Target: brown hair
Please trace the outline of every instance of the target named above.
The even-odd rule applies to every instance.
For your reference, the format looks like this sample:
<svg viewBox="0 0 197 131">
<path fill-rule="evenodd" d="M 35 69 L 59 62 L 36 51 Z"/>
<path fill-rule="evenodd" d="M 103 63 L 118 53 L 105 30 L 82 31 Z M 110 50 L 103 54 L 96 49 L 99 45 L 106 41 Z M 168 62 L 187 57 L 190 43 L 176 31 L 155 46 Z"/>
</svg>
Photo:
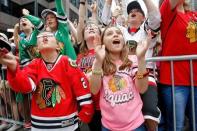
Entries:
<svg viewBox="0 0 197 131">
<path fill-rule="evenodd" d="M 85 25 L 84 27 L 82 31 L 83 35 L 83 39 L 80 46 L 80 53 L 83 53 L 81 54 L 86 55 L 87 54 L 89 49 L 88 49 L 85 39 L 84 41 L 84 37 L 85 33 L 84 34 L 85 30 Z M 89 24 L 94 24 L 98 26 L 99 32 L 101 35 L 101 30 L 97 24 L 93 23 L 87 23 L 86 25 Z"/>
<path fill-rule="evenodd" d="M 103 67 L 102 65 L 104 75 L 110 75 L 115 73 L 117 69 L 117 68 L 109 54 L 109 53 L 108 49 L 104 49 L 106 50 L 106 54 L 105 58 L 103 62 Z M 120 57 L 123 63 L 122 64 L 119 68 L 119 70 L 123 70 L 123 69 L 131 67 L 132 63 L 128 58 L 128 51 L 129 53 L 127 46 L 126 48 L 126 44 L 124 42 L 123 48 L 121 52 Z M 108 26 L 110 27 L 106 27 L 102 34 L 101 38 L 101 42 L 104 43 L 104 37 L 106 30 L 112 27 L 113 26 Z"/>
</svg>

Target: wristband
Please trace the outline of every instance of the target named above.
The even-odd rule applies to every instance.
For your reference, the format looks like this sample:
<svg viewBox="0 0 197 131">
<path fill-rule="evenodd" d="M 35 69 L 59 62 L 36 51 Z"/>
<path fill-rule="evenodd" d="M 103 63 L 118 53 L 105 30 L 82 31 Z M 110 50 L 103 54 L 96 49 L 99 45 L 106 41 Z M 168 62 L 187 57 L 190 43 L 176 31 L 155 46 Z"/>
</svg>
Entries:
<svg viewBox="0 0 197 131">
<path fill-rule="evenodd" d="M 102 69 L 93 69 L 92 72 L 93 75 L 103 75 L 103 73 Z"/>
<path fill-rule="evenodd" d="M 136 72 L 135 77 L 138 79 L 142 79 L 147 76 L 149 75 L 149 70 L 148 70 L 144 73 L 142 73 Z"/>
</svg>

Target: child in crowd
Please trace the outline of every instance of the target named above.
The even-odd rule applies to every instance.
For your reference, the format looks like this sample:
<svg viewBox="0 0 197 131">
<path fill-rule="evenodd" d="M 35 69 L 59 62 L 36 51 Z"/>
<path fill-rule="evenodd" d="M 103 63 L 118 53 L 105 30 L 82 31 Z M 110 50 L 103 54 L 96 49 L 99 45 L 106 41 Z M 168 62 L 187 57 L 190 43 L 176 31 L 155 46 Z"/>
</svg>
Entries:
<svg viewBox="0 0 197 131">
<path fill-rule="evenodd" d="M 14 30 L 14 37 L 16 45 L 18 45 L 19 51 L 19 57 L 20 65 L 22 68 L 29 64 L 32 60 L 38 56 L 37 52 L 36 51 L 37 36 L 36 38 L 37 34 L 38 36 L 39 31 L 43 30 L 44 24 L 43 26 L 43 21 L 42 23 L 41 19 L 40 19 L 29 14 L 29 11 L 25 9 L 23 9 L 22 12 L 24 16 L 21 18 L 20 19 L 19 24 L 16 24 Z M 20 36 L 20 32 L 23 32 L 23 36 L 21 38 Z"/>
<path fill-rule="evenodd" d="M 42 11 L 41 15 L 42 17 L 45 21 L 45 26 L 48 28 L 46 29 L 54 33 L 57 40 L 62 43 L 61 49 L 61 53 L 68 56 L 70 58 L 74 60 L 76 59 L 76 54 L 73 46 L 71 42 L 69 31 L 69 24 L 67 22 L 67 16 L 65 12 L 63 7 L 62 0 L 55 0 L 55 3 L 57 12 L 53 11 L 49 9 L 46 9 Z"/>
<path fill-rule="evenodd" d="M 51 131 L 74 131 L 79 130 L 78 122 L 81 121 L 87 123 L 90 121 L 93 114 L 93 108 L 89 86 L 86 78 L 82 72 L 78 68 L 74 61 L 65 56 L 60 55 L 60 49 L 59 44 L 55 37 L 53 33 L 49 32 L 41 32 L 37 37 L 37 43 L 38 49 L 41 55 L 41 58 L 36 58 L 28 65 L 22 70 L 20 69 L 14 56 L 10 53 L 5 54 L 4 52 L 0 52 L 0 63 L 8 66 L 8 79 L 12 88 L 17 92 L 28 93 L 32 93 L 32 104 L 31 109 L 32 131 Z M 78 114 L 77 101 L 82 108 Z"/>
<path fill-rule="evenodd" d="M 127 48 L 124 40 L 123 35 L 120 29 L 116 27 L 107 27 L 104 31 L 100 41 L 99 35 L 96 37 L 94 42 L 100 44 L 95 48 L 96 55 L 95 53 L 96 58 L 93 65 L 92 70 L 92 74 L 90 77 L 90 84 L 92 93 L 97 94 L 100 90 L 100 104 L 102 119 L 102 131 L 108 131 L 112 130 L 121 131 L 131 131 L 146 130 L 144 124 L 144 118 L 141 110 L 143 105 L 142 101 L 140 97 L 140 93 L 144 93 L 147 89 L 148 85 L 148 77 L 147 77 L 149 73 L 146 69 L 145 54 L 149 46 L 151 38 L 150 32 L 147 39 L 148 40 L 138 44 L 136 51 L 136 54 L 138 62 L 138 67 L 135 66 L 131 63 L 136 63 L 129 60 L 128 57 L 128 48 Z"/>
<path fill-rule="evenodd" d="M 43 30 L 44 24 L 43 26 L 43 22 L 40 19 L 29 14 L 29 11 L 25 9 L 23 9 L 22 12 L 23 13 L 23 17 L 21 18 L 20 19 L 19 23 L 16 24 L 14 30 L 14 40 L 16 45 L 18 45 L 19 53 L 19 63 L 21 68 L 23 68 L 29 64 L 33 59 L 39 56 L 37 51 L 36 50 L 37 36 L 40 30 Z M 29 128 L 31 127 L 30 116 L 30 98 L 28 94 L 24 94 L 18 93 L 17 94 L 16 98 L 19 106 L 19 111 L 25 122 L 24 125 L 25 128 Z M 20 36 L 20 33 L 23 32 L 23 36 Z"/>
<path fill-rule="evenodd" d="M 81 0 L 80 7 L 80 13 L 78 29 L 78 34 L 79 36 L 78 41 L 80 45 L 80 53 L 77 58 L 77 64 L 80 69 L 87 75 L 85 76 L 89 76 L 89 74 L 92 70 L 93 61 L 95 60 L 95 53 L 94 49 L 96 46 L 97 45 L 93 42 L 95 37 L 95 36 L 99 35 L 99 36 L 101 35 L 101 31 L 97 24 L 95 16 L 96 12 L 97 6 L 95 2 L 92 5 L 92 21 L 89 20 L 86 24 L 84 23 L 85 9 L 85 2 L 83 3 L 84 0 Z M 93 95 L 93 101 L 95 112 L 92 120 L 88 125 L 91 131 L 101 131 L 101 114 L 99 105 L 99 101 L 100 93 L 96 93 L 98 94 Z"/>
<path fill-rule="evenodd" d="M 158 33 L 160 29 L 161 16 L 158 7 L 156 7 L 152 0 L 127 0 L 126 3 L 126 8 L 128 16 L 127 22 L 128 26 L 126 28 L 121 25 L 116 24 L 121 30 L 123 33 L 126 43 L 132 41 L 130 42 L 135 41 L 139 44 L 141 40 L 145 40 L 147 36 L 148 32 L 146 31 L 151 30 L 153 36 L 149 48 L 146 53 L 146 58 L 154 57 L 153 56 L 153 48 L 155 47 L 158 35 Z M 157 79 L 154 76 L 155 68 L 155 64 L 152 62 L 147 62 L 146 64 L 146 68 L 148 68 L 150 72 L 148 77 L 149 83 L 148 90 L 142 95 L 141 96 L 143 103 L 143 109 L 142 109 L 145 120 L 146 127 L 150 130 L 156 130 L 159 122 L 160 122 L 161 113 L 158 107 Z M 108 25 L 110 17 L 110 8 L 112 4 L 112 0 L 106 0 L 106 2 L 103 9 L 102 17 L 101 17 L 104 24 Z"/>
</svg>

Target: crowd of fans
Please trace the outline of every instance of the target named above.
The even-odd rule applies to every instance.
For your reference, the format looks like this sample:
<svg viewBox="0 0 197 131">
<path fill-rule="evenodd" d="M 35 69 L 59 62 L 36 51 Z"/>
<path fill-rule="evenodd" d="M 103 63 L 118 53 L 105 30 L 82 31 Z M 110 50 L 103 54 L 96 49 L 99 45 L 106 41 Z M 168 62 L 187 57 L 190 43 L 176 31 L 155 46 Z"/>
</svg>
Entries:
<svg viewBox="0 0 197 131">
<path fill-rule="evenodd" d="M 43 10 L 41 14 L 42 19 L 32 15 L 26 8 L 22 10 L 22 16 L 14 27 L 13 37 L 9 40 L 5 34 L 0 33 L 0 53 L 1 73 L 0 96 L 1 101 L 0 114 L 2 118 L 11 118 L 15 121 L 22 121 L 24 128 L 34 131 L 48 130 L 55 131 L 80 131 L 85 122 L 91 131 L 151 131 L 162 130 L 172 131 L 176 128 L 177 131 L 182 131 L 184 128 L 185 118 L 188 118 L 190 131 L 197 123 L 192 122 L 193 116 L 196 121 L 197 109 L 197 76 L 197 60 L 192 61 L 193 68 L 194 97 L 195 117 L 192 113 L 191 91 L 190 65 L 190 61 L 177 61 L 173 63 L 174 69 L 174 84 L 171 80 L 171 67 L 170 62 L 146 62 L 146 58 L 158 56 L 176 56 L 197 54 L 197 12 L 190 10 L 189 0 L 162 0 L 158 8 L 151 0 L 126 0 L 126 12 L 124 13 L 121 7 L 123 3 L 119 3 L 112 12 L 111 8 L 112 4 L 112 0 L 105 0 L 101 19 L 103 23 L 99 23 L 97 16 L 97 3 L 93 2 L 91 6 L 92 16 L 86 19 L 86 0 L 80 0 L 79 13 L 79 19 L 72 22 L 68 19 L 61 0 L 55 0 L 56 11 L 48 9 Z M 22 127 L 19 123 L 11 124 L 7 121 L 1 120 L 0 130 L 15 131 Z M 173 122 L 173 101 L 172 87 L 174 86 L 176 124 Z"/>
</svg>

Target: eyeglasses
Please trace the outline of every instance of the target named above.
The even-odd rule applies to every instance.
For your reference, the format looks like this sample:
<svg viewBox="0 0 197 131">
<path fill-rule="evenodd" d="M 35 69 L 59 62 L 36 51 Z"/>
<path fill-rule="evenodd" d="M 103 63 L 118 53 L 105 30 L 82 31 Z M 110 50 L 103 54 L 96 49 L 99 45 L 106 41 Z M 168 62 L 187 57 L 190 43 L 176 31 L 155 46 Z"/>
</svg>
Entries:
<svg viewBox="0 0 197 131">
<path fill-rule="evenodd" d="M 88 24 L 85 26 L 85 30 L 88 30 L 93 28 L 94 29 L 99 29 L 98 26 L 97 26 L 94 24 Z"/>
<path fill-rule="evenodd" d="M 50 37 L 54 37 L 54 34 L 50 33 L 46 34 L 41 34 L 37 36 L 37 38 L 41 38 L 45 37 L 49 38 Z"/>
<path fill-rule="evenodd" d="M 127 44 L 128 48 L 132 49 L 130 48 L 136 48 L 137 46 L 137 42 L 133 40 L 129 40 L 126 42 L 126 46 Z"/>
</svg>

